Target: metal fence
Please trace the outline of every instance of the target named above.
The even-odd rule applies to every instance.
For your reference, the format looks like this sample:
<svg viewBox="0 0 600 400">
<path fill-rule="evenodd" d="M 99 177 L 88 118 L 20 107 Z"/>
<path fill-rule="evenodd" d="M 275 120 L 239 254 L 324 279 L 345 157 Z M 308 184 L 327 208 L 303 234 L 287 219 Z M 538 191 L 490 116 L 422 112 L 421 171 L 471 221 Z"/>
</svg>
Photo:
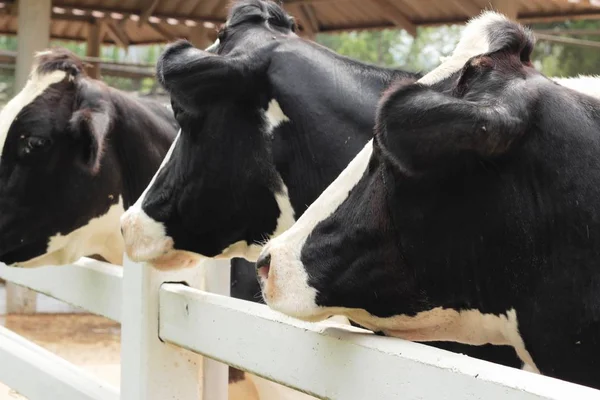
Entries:
<svg viewBox="0 0 600 400">
<path fill-rule="evenodd" d="M 422 400 L 465 399 L 560 399 L 569 400 L 600 399 L 600 391 L 523 371 L 489 363 L 415 343 L 376 336 L 369 332 L 331 322 L 315 324 L 298 321 L 275 312 L 262 305 L 229 298 L 229 263 L 225 261 L 207 261 L 195 268 L 171 273 L 157 271 L 148 266 L 126 261 L 124 268 L 85 258 L 70 266 L 21 269 L 0 266 L 0 277 L 119 322 L 122 326 L 121 388 L 115 388 L 97 379 L 64 360 L 4 328 L 0 328 L 0 380 L 32 400 L 62 399 L 193 400 L 227 400 L 227 367 L 214 359 L 323 399 L 356 400 L 418 399 Z"/>
</svg>

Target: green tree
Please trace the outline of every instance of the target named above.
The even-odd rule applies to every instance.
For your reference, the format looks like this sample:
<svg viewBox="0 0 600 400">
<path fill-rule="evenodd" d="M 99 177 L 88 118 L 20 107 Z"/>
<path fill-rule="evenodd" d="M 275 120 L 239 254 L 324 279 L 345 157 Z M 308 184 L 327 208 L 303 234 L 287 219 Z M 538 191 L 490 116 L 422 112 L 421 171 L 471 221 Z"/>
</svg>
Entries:
<svg viewBox="0 0 600 400">
<path fill-rule="evenodd" d="M 340 54 L 366 62 L 383 66 L 396 67 L 416 71 L 428 71 L 440 63 L 440 58 L 451 53 L 459 38 L 462 27 L 456 26 L 434 28 L 419 28 L 417 37 L 413 38 L 404 31 L 400 30 L 391 30 L 352 32 L 337 34 L 319 34 L 316 41 Z"/>
<path fill-rule="evenodd" d="M 72 41 L 63 41 L 55 40 L 51 42 L 51 47 L 60 47 L 65 48 L 69 50 L 75 54 L 79 56 L 85 56 L 86 54 L 86 47 L 87 47 L 85 43 L 79 43 Z"/>
<path fill-rule="evenodd" d="M 395 50 L 403 45 L 403 41 L 406 41 L 405 33 L 394 30 L 384 30 L 380 31 L 373 31 L 351 32 L 341 33 L 336 35 L 324 34 L 317 35 L 317 41 L 323 45 L 330 48 L 340 54 L 374 64 L 386 66 L 392 66 L 397 65 L 399 60 L 396 57 Z"/>
<path fill-rule="evenodd" d="M 566 77 L 580 75 L 597 75 L 600 71 L 600 49 L 569 44 L 565 44 L 555 43 L 539 40 L 536 45 L 534 53 L 532 57 L 535 62 L 537 67 L 545 74 L 549 76 L 562 76 Z M 567 21 L 558 23 L 546 24 L 537 24 L 531 27 L 536 29 L 568 31 L 569 29 L 600 30 L 600 21 L 592 20 L 582 20 L 580 21 Z M 598 40 L 598 35 L 579 35 L 577 38 L 591 41 Z"/>
</svg>

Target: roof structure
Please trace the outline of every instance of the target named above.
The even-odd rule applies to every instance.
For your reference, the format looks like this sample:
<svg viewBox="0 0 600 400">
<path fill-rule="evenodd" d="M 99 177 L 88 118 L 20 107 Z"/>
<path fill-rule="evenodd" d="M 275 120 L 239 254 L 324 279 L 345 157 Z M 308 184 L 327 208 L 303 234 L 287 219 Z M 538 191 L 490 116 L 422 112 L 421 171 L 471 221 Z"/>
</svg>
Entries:
<svg viewBox="0 0 600 400">
<path fill-rule="evenodd" d="M 283 0 L 288 11 L 297 18 L 304 34 L 311 36 L 319 32 L 335 32 L 366 29 L 401 28 L 412 34 L 416 33 L 416 27 L 446 24 L 461 23 L 492 5 L 499 8 L 508 6 L 516 12 L 517 19 L 524 23 L 558 21 L 568 19 L 600 19 L 600 0 Z M 52 0 L 51 38 L 84 41 L 93 23 L 100 22 L 102 29 L 102 43 L 123 46 L 164 42 L 179 38 L 190 38 L 195 35 L 215 35 L 215 28 L 225 20 L 230 0 Z M 17 28 L 18 0 L 0 0 L 0 34 L 16 34 Z"/>
<path fill-rule="evenodd" d="M 314 27 L 324 32 L 337 32 L 341 31 L 400 27 L 414 34 L 417 26 L 431 26 L 463 23 L 485 9 L 497 9 L 525 24 L 540 22 L 562 21 L 569 19 L 600 19 L 600 0 L 594 0 L 288 0 L 286 3 L 289 9 L 302 9 L 316 16 L 317 23 Z"/>
</svg>

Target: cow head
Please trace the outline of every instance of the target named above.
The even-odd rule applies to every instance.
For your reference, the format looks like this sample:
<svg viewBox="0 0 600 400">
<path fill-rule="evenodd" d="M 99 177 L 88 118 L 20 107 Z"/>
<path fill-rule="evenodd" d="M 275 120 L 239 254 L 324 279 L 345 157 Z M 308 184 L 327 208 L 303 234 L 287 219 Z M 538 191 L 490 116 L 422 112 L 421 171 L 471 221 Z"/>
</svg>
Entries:
<svg viewBox="0 0 600 400">
<path fill-rule="evenodd" d="M 537 81 L 555 85 L 532 68 L 529 59 L 533 46 L 532 34 L 496 13 L 485 13 L 467 25 L 460 42 L 452 56 L 418 83 L 399 82 L 383 96 L 378 113 L 375 137 L 290 229 L 266 245 L 257 263 L 257 270 L 265 300 L 272 308 L 301 319 L 318 320 L 333 315 L 345 315 L 366 327 L 377 330 L 414 329 L 409 318 L 436 307 L 450 304 L 439 302 L 445 291 L 434 268 L 453 248 L 438 250 L 439 235 L 454 235 L 450 231 L 435 232 L 436 225 L 447 228 L 447 224 L 437 221 L 437 217 L 455 221 L 457 230 L 468 223 L 463 214 L 443 215 L 438 212 L 445 205 L 452 205 L 465 212 L 474 207 L 458 193 L 470 189 L 460 186 L 464 180 L 493 170 L 494 165 L 520 146 L 532 120 L 528 112 L 537 99 Z M 433 321 L 416 320 L 418 329 Z M 385 324 L 395 317 L 393 328 Z M 407 336 L 417 340 L 432 338 Z M 435 259 L 430 266 L 424 260 Z"/>
<path fill-rule="evenodd" d="M 103 228 L 110 220 L 113 228 L 123 210 L 120 196 L 118 180 L 110 178 L 111 171 L 101 167 L 106 162 L 110 162 L 110 154 L 105 154 L 105 140 L 110 127 L 113 111 L 100 82 L 91 81 L 85 74 L 81 61 L 65 49 L 58 49 L 38 54 L 35 65 L 25 86 L 0 112 L 0 262 L 30 266 L 71 263 L 85 254 L 94 254 L 95 249 L 82 249 L 83 241 L 90 242 L 86 228 L 93 224 L 96 232 L 104 233 Z M 115 239 L 115 262 L 119 262 L 119 241 Z M 97 243 L 99 248 L 106 243 Z"/>
<path fill-rule="evenodd" d="M 157 77 L 171 95 L 172 103 L 181 131 L 169 154 L 150 185 L 135 205 L 121 219 L 127 254 L 132 260 L 150 262 L 158 268 L 166 269 L 194 265 L 198 256 L 221 258 L 241 257 L 255 260 L 260 250 L 260 243 L 289 227 L 294 219 L 286 188 L 275 168 L 271 152 L 271 130 L 285 120 L 285 116 L 265 90 L 269 56 L 280 41 L 295 36 L 293 19 L 274 3 L 260 0 L 244 0 L 234 5 L 216 43 L 206 51 L 194 48 L 187 42 L 176 42 L 164 51 L 157 65 Z"/>
</svg>

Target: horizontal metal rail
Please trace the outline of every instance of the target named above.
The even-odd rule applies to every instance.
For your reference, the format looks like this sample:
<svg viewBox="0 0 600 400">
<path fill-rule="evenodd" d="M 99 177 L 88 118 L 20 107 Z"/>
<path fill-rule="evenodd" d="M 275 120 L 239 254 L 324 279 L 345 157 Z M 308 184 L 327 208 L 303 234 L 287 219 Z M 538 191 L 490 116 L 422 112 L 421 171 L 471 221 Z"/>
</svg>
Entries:
<svg viewBox="0 0 600 400">
<path fill-rule="evenodd" d="M 412 400 L 476 399 L 563 400 L 600 399 L 600 391 L 547 377 L 474 359 L 469 357 L 398 339 L 380 337 L 350 327 L 305 323 L 277 313 L 262 305 L 242 301 L 201 291 L 178 284 L 165 284 L 161 287 L 159 299 L 159 332 L 162 340 L 234 366 L 252 373 L 323 399 L 355 400 L 374 399 L 380 400 L 395 399 Z"/>
<path fill-rule="evenodd" d="M 52 399 L 69 400 L 119 400 L 119 394 L 118 389 L 97 379 L 89 373 L 5 328 L 0 326 L 0 380 L 30 400 L 48 400 Z"/>
<path fill-rule="evenodd" d="M 10 267 L 0 264 L 0 278 L 31 289 L 74 306 L 82 308 L 92 313 L 106 317 L 117 322 L 121 322 L 122 295 L 122 285 L 123 271 L 122 267 L 98 261 L 88 258 L 83 258 L 73 264 L 66 266 L 54 266 L 35 268 L 20 268 Z"/>
</svg>

